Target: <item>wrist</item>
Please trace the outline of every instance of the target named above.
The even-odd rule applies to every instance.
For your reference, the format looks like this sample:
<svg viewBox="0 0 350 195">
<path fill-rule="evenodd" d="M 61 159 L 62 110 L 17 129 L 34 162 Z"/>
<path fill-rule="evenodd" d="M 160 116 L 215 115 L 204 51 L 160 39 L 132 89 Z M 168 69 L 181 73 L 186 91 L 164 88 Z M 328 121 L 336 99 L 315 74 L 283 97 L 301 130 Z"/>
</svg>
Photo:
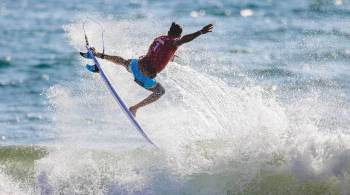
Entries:
<svg viewBox="0 0 350 195">
<path fill-rule="evenodd" d="M 200 35 L 204 34 L 201 29 L 200 31 L 199 29 L 199 33 Z"/>
</svg>

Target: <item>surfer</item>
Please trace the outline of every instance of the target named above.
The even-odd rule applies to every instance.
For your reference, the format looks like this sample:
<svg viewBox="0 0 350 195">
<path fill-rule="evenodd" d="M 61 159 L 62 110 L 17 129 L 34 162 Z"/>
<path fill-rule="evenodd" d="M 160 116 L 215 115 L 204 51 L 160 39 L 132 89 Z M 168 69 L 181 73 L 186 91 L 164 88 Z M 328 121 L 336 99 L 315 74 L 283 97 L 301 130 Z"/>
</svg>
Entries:
<svg viewBox="0 0 350 195">
<path fill-rule="evenodd" d="M 146 55 L 142 56 L 138 59 L 125 59 L 119 56 L 106 55 L 106 54 L 98 52 L 94 50 L 94 55 L 99 58 L 104 59 L 123 66 L 130 72 L 133 74 L 136 83 L 142 87 L 152 92 L 149 96 L 133 106 L 129 107 L 129 111 L 135 116 L 138 109 L 156 101 L 165 93 L 165 89 L 160 83 L 155 80 L 156 75 L 162 71 L 169 62 L 171 60 L 174 58 L 176 50 L 183 44 L 191 41 L 203 34 L 210 32 L 212 32 L 213 26 L 212 24 L 206 25 L 200 30 L 196 32 L 189 34 L 185 35 L 181 37 L 182 32 L 182 28 L 180 25 L 173 22 L 167 34 L 167 35 L 156 37 L 150 46 L 148 51 Z M 98 68 L 94 65 L 86 67 L 93 72 L 98 72 Z M 87 53 L 83 53 L 79 53 L 84 57 L 86 57 Z"/>
</svg>

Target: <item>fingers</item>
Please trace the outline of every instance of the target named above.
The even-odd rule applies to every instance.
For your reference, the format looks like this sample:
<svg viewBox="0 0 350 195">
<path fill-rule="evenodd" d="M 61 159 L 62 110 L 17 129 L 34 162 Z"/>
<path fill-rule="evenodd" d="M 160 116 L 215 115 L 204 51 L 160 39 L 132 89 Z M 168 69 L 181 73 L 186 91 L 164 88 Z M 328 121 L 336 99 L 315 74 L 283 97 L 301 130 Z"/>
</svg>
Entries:
<svg viewBox="0 0 350 195">
<path fill-rule="evenodd" d="M 213 26 L 213 24 L 208 24 L 210 25 L 206 25 L 205 28 L 204 26 L 202 30 L 204 34 L 205 33 L 212 32 Z"/>
<path fill-rule="evenodd" d="M 206 26 L 208 30 L 208 32 L 212 32 L 213 26 L 213 24 L 210 24 Z"/>
</svg>

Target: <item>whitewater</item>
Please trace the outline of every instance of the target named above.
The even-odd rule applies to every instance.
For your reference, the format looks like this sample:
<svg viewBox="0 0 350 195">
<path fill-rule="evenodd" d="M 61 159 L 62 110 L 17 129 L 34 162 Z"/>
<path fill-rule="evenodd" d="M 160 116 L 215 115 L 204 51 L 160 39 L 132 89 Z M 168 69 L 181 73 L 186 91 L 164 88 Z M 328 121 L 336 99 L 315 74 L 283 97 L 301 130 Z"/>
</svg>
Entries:
<svg viewBox="0 0 350 195">
<path fill-rule="evenodd" d="M 324 52 L 315 57 L 311 51 L 321 45 L 322 41 L 315 38 L 305 39 L 303 45 L 299 42 L 277 43 L 274 51 L 287 59 L 294 59 L 286 65 L 266 67 L 254 64 L 268 63 L 281 56 L 265 56 L 263 44 L 272 44 L 263 38 L 258 38 L 260 45 L 248 41 L 240 43 L 245 46 L 232 48 L 222 37 L 227 37 L 224 21 L 215 23 L 215 31 L 180 48 L 174 62 L 170 63 L 164 71 L 157 76 L 157 80 L 165 87 L 166 93 L 159 101 L 139 110 L 137 120 L 150 138 L 160 149 L 152 147 L 131 125 L 99 76 L 85 70 L 86 59 L 79 58 L 78 51 L 86 51 L 82 25 L 87 19 L 86 30 L 91 45 L 98 50 L 102 49 L 101 26 L 91 21 L 92 17 L 104 26 L 106 54 L 119 55 L 128 58 L 136 58 L 145 54 L 153 38 L 166 32 L 169 22 L 161 20 L 158 15 L 148 18 L 141 17 L 134 20 L 98 14 L 81 14 L 63 25 L 63 37 L 71 49 L 75 60 L 67 62 L 69 66 L 64 71 L 47 74 L 74 74 L 74 79 L 59 79 L 40 92 L 41 96 L 45 101 L 45 116 L 33 114 L 26 117 L 34 121 L 44 121 L 48 126 L 45 131 L 34 134 L 46 141 L 32 144 L 14 140 L 11 145 L 4 143 L 0 149 L 0 194 L 194 194 L 212 195 L 217 194 L 350 194 L 350 136 L 349 132 L 350 118 L 347 82 L 348 69 L 344 63 L 337 64 L 337 71 L 329 71 L 327 63 L 303 63 L 299 66 L 291 66 L 305 58 L 325 58 L 331 54 Z M 128 106 L 132 105 L 150 94 L 135 83 L 131 74 L 122 67 L 100 59 L 102 67 L 115 88 Z M 201 27 L 203 20 L 192 23 L 184 19 L 186 33 Z M 337 52 L 338 58 L 350 59 L 345 49 Z M 199 17 L 206 12 L 191 12 L 192 17 Z M 18 85 L 4 79 L 3 86 Z M 247 55 L 255 57 L 246 65 Z M 294 55 L 284 55 L 285 47 Z M 0 65 L 0 72 L 5 67 L 14 65 Z M 335 76 L 344 74 L 343 81 Z M 4 139 L 12 139 L 9 132 Z M 36 78 L 43 82 L 46 76 Z M 43 51 L 52 52 L 45 47 Z"/>
<path fill-rule="evenodd" d="M 54 129 L 59 136 L 57 143 L 45 149 L 48 153 L 34 163 L 34 188 L 27 186 L 23 193 L 66 194 L 227 194 L 260 194 L 269 187 L 282 192 L 297 194 L 305 190 L 309 192 L 316 191 L 320 186 L 346 194 L 348 193 L 349 179 L 347 175 L 348 165 L 349 135 L 331 132 L 323 132 L 317 124 L 322 118 L 322 111 L 327 108 L 327 102 L 323 102 L 319 94 L 310 94 L 306 97 L 295 102 L 284 103 L 279 99 L 275 88 L 265 88 L 247 78 L 241 85 L 235 86 L 229 85 L 219 78 L 199 71 L 184 63 L 172 62 L 158 78 L 166 88 L 166 95 L 158 102 L 141 110 L 137 119 L 161 150 L 150 147 L 129 123 L 98 76 L 84 71 L 85 59 L 75 69 L 80 69 L 81 79 L 74 83 L 68 82 L 52 86 L 46 93 L 54 114 Z M 151 38 L 146 29 L 142 32 L 135 32 L 131 30 L 142 24 L 135 23 L 110 21 L 102 24 L 110 29 L 106 33 L 106 44 L 107 52 L 129 57 L 144 51 L 129 45 L 146 45 Z M 129 106 L 149 93 L 137 86 L 124 68 L 100 60 L 108 76 Z M 65 27 L 70 42 L 79 52 L 84 48 L 81 22 L 76 22 Z M 88 31 L 92 43 L 100 47 L 100 28 L 95 24 L 89 24 Z M 6 187 L 4 192 L 17 194 L 19 183 L 9 181 L 5 174 L 0 182 Z M 205 52 L 197 54 L 203 58 L 214 57 Z M 181 58 L 190 58 L 186 54 L 182 53 Z"/>
</svg>

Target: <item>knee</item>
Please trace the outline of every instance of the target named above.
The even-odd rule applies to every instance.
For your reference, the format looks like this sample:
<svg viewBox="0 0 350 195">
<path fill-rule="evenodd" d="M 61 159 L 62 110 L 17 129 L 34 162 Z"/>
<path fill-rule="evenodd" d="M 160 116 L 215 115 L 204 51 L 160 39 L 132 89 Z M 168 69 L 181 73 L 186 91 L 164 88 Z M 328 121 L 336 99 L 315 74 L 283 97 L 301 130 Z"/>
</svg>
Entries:
<svg viewBox="0 0 350 195">
<path fill-rule="evenodd" d="M 163 88 L 160 84 L 156 84 L 159 86 L 156 87 L 155 94 L 159 96 L 163 96 L 165 93 L 165 91 L 164 86 Z"/>
</svg>

